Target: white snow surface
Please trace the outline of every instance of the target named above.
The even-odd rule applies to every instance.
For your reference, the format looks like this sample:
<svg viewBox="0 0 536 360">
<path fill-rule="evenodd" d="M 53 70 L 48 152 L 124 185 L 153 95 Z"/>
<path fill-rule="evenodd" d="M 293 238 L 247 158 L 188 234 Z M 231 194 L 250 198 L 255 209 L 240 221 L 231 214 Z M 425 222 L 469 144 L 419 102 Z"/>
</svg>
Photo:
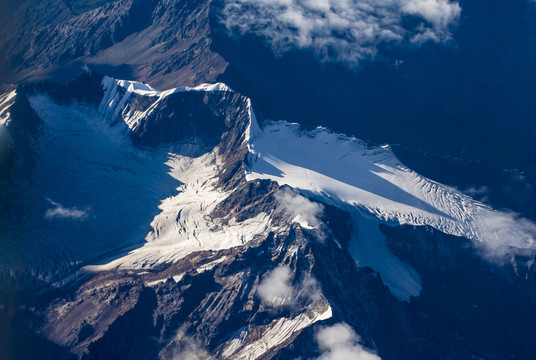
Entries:
<svg viewBox="0 0 536 360">
<path fill-rule="evenodd" d="M 270 225 L 270 220 L 268 214 L 261 214 L 256 217 L 239 223 L 232 219 L 227 225 L 219 224 L 217 219 L 212 219 L 211 215 L 219 203 L 227 198 L 230 194 L 221 191 L 215 186 L 218 172 L 216 162 L 217 157 L 213 151 L 197 158 L 190 158 L 170 153 L 166 165 L 170 167 L 169 176 L 184 184 L 176 188 L 179 194 L 163 199 L 158 207 L 161 211 L 150 224 L 152 229 L 145 238 L 146 243 L 141 247 L 131 251 L 128 255 L 103 265 L 88 267 L 92 270 L 109 270 L 119 268 L 140 268 L 151 267 L 158 264 L 174 262 L 195 251 L 225 249 L 245 244 L 258 235 L 267 231 Z"/>
<path fill-rule="evenodd" d="M 10 115 L 9 110 L 11 104 L 10 103 L 16 96 L 16 90 L 12 90 L 14 91 L 0 95 L 0 126 L 8 126 L 9 124 Z"/>
<path fill-rule="evenodd" d="M 260 358 L 269 351 L 274 349 L 288 340 L 294 335 L 297 334 L 307 327 L 319 321 L 325 320 L 332 317 L 332 309 L 329 307 L 321 312 L 310 311 L 302 313 L 294 318 L 282 318 L 275 320 L 269 325 L 268 329 L 264 331 L 259 339 L 245 345 L 245 339 L 249 331 L 244 331 L 240 336 L 227 342 L 222 353 L 223 359 L 248 360 L 254 360 Z"/>
<path fill-rule="evenodd" d="M 250 147 L 250 166 L 247 170 L 247 180 L 268 179 L 291 186 L 308 196 L 346 209 L 353 215 L 355 221 L 360 223 L 350 247 L 352 254 L 359 265 L 367 265 L 380 272 L 385 282 L 397 297 L 406 300 L 419 294 L 421 286 L 418 274 L 389 253 L 382 235 L 377 228 L 379 222 L 394 224 L 428 225 L 445 233 L 465 237 L 485 244 L 495 252 L 507 251 L 509 247 L 526 248 L 535 248 L 535 225 L 526 221 L 520 221 L 511 214 L 494 210 L 454 189 L 426 178 L 404 166 L 387 146 L 370 148 L 360 140 L 331 132 L 324 128 L 318 128 L 312 131 L 302 131 L 298 125 L 285 122 L 271 122 L 266 124 L 261 134 L 251 138 Z"/>
</svg>

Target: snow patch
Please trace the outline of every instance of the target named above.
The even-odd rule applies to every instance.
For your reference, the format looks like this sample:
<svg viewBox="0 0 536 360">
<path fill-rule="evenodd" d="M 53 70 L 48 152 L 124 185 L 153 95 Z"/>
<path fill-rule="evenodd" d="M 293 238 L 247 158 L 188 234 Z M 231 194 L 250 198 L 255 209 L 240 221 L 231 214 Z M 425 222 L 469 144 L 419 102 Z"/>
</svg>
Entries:
<svg viewBox="0 0 536 360">
<path fill-rule="evenodd" d="M 197 273 L 200 274 L 206 271 L 212 270 L 215 266 L 225 261 L 227 257 L 225 256 L 222 257 L 208 263 L 198 267 L 199 268 L 196 268 Z"/>
<path fill-rule="evenodd" d="M 9 109 L 17 94 L 16 95 L 16 90 L 14 90 L 6 94 L 1 95 L 0 98 L 0 126 L 9 126 L 10 115 L 9 110 Z"/>
<path fill-rule="evenodd" d="M 259 339 L 248 344 L 244 347 L 246 334 L 241 334 L 241 337 L 229 341 L 224 348 L 222 355 L 224 358 L 238 360 L 252 360 L 260 358 L 266 353 L 284 343 L 300 332 L 305 328 L 319 321 L 325 320 L 332 317 L 332 309 L 329 307 L 321 312 L 305 312 L 300 314 L 294 318 L 282 318 L 275 320 L 269 324 Z"/>
<path fill-rule="evenodd" d="M 166 278 L 165 278 L 152 281 L 148 282 L 145 282 L 145 285 L 151 287 L 161 284 L 165 283 L 169 278 L 170 277 Z M 176 283 L 180 282 L 184 276 L 186 274 L 184 273 L 180 273 L 182 274 L 175 275 L 171 277 L 175 282 Z"/>
<path fill-rule="evenodd" d="M 249 118 L 250 120 L 246 129 L 245 135 L 245 139 L 247 143 L 249 148 L 250 144 L 257 136 L 261 136 L 262 135 L 262 131 L 260 127 L 256 117 L 251 103 L 251 99 L 247 98 L 247 103 Z"/>
<path fill-rule="evenodd" d="M 361 267 L 368 266 L 381 274 L 382 280 L 389 288 L 392 294 L 399 299 L 405 301 L 409 301 L 412 296 L 417 297 L 420 293 L 422 289 L 422 281 L 420 275 L 411 267 L 399 260 L 396 256 L 392 255 L 387 247 L 385 237 L 379 229 L 377 220 L 368 214 L 364 214 L 361 212 L 354 212 L 352 217 L 355 225 L 353 237 L 348 249 L 356 264 Z"/>
</svg>

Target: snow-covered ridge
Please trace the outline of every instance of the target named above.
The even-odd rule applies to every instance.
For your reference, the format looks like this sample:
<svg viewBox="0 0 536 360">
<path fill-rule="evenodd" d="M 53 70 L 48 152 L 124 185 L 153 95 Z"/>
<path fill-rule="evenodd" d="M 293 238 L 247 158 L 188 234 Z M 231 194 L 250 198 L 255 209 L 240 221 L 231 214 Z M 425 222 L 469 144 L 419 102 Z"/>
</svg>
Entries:
<svg viewBox="0 0 536 360">
<path fill-rule="evenodd" d="M 113 262 L 91 269 L 142 268 L 176 261 L 195 251 L 226 249 L 241 245 L 272 230 L 270 214 L 263 214 L 242 222 L 231 221 L 224 225 L 209 216 L 232 192 L 220 189 L 218 175 L 224 161 L 216 149 L 200 155 L 195 151 L 142 150 L 134 147 L 121 126 L 118 132 L 114 124 L 123 123 L 133 130 L 158 107 L 160 101 L 176 91 L 232 91 L 223 84 L 158 91 L 144 84 L 105 77 L 102 82 L 104 95 L 98 109 L 80 105 L 60 106 L 42 94 L 31 98 L 30 103 L 42 121 L 45 130 L 36 143 L 43 158 L 34 172 L 36 198 L 51 199 L 69 209 L 87 209 L 88 217 L 66 228 L 55 219 L 47 220 L 51 232 L 44 232 L 40 236 L 68 243 L 72 239 L 99 238 L 103 249 L 111 243 L 128 245 L 145 240 L 144 245 Z M 369 266 L 382 274 L 382 278 L 396 296 L 403 300 L 418 295 L 422 286 L 419 275 L 390 254 L 378 227 L 378 223 L 428 225 L 448 234 L 458 235 L 487 244 L 492 249 L 503 251 L 509 247 L 534 248 L 536 224 L 520 221 L 513 215 L 495 210 L 453 189 L 419 175 L 402 164 L 388 147 L 369 148 L 364 142 L 320 128 L 308 132 L 300 130 L 299 125 L 282 122 L 266 123 L 263 130 L 259 127 L 250 100 L 246 104 L 250 123 L 241 128 L 250 153 L 248 164 L 245 168 L 247 180 L 262 178 L 291 186 L 305 195 L 342 208 L 352 214 L 356 225 L 355 240 L 350 245 L 350 251 L 360 266 Z M 96 244 L 78 241 L 76 255 L 84 253 L 87 246 L 98 248 Z M 50 202 L 42 201 L 42 210 L 35 211 L 36 219 L 41 222 Z M 116 214 L 117 206 L 125 207 L 124 213 Z M 114 218 L 114 225 L 109 225 L 109 218 Z M 51 180 L 49 173 L 58 174 Z M 133 229 L 126 235 L 124 229 Z M 63 154 L 60 162 L 57 153 Z M 104 234 L 97 229 L 107 229 Z"/>
<path fill-rule="evenodd" d="M 250 154 L 249 166 L 246 170 L 246 179 L 268 179 L 291 186 L 306 195 L 345 209 L 354 215 L 356 226 L 355 239 L 350 246 L 350 250 L 359 266 L 369 266 L 380 272 L 385 282 L 399 299 L 408 300 L 410 296 L 418 296 L 422 287 L 420 275 L 389 253 L 378 227 L 378 223 L 397 224 L 428 225 L 445 233 L 464 237 L 486 244 L 489 248 L 502 253 L 510 247 L 534 248 L 535 224 L 520 221 L 511 214 L 497 211 L 449 187 L 428 179 L 409 169 L 399 161 L 388 146 L 372 148 L 355 138 L 333 133 L 323 127 L 309 132 L 300 130 L 299 125 L 282 122 L 267 123 L 262 130 L 258 125 L 251 103 L 248 99 L 249 124 L 244 131 Z M 214 226 L 203 220 L 228 194 L 219 194 L 210 181 L 204 181 L 208 188 L 200 189 L 190 180 L 186 180 L 187 184 L 180 188 L 182 194 L 173 200 L 164 200 L 161 206 L 163 213 L 155 218 L 152 224 L 154 231 L 147 236 L 148 244 L 107 266 L 142 267 L 162 261 L 169 262 L 182 257 L 191 251 L 181 247 L 192 240 L 200 239 L 201 249 L 217 249 L 220 241 L 232 247 L 251 240 L 250 231 L 255 234 L 263 233 L 268 228 L 261 225 L 270 218 L 251 219 L 251 224 L 232 224 L 234 228 L 219 234 L 210 229 Z M 178 91 L 232 91 L 222 84 L 192 88 L 179 88 L 161 92 L 141 83 L 106 78 L 102 81 L 105 95 L 98 112 L 121 117 L 131 130 L 135 130 L 141 121 L 157 108 L 159 101 Z M 154 100 L 144 111 L 137 111 L 127 106 L 133 93 Z M 172 165 L 176 159 L 167 164 L 172 168 L 181 168 L 181 173 L 173 171 L 177 180 L 185 183 L 184 165 Z M 192 165 L 193 173 L 202 173 L 207 164 L 205 159 L 198 165 Z M 203 203 L 213 196 L 214 200 L 189 211 L 188 201 Z M 167 224 L 177 212 L 184 215 L 184 220 Z M 190 186 L 199 200 L 187 200 Z M 181 246 L 177 242 L 178 236 L 187 240 Z M 209 188 L 212 195 L 199 198 Z M 211 178 L 208 172 L 202 179 Z"/>
<path fill-rule="evenodd" d="M 261 137 L 257 137 L 251 144 L 251 166 L 248 172 L 248 179 L 266 178 L 288 185 L 317 197 L 329 203 L 365 209 L 382 221 L 399 224 L 429 225 L 443 232 L 483 242 L 493 247 L 513 246 L 522 248 L 535 247 L 533 228 L 520 223 L 511 215 L 493 209 L 454 189 L 426 178 L 409 169 L 398 160 L 388 146 L 370 148 L 360 140 L 331 132 L 323 128 L 307 132 L 299 130 L 299 125 L 282 122 L 268 123 Z"/>
<path fill-rule="evenodd" d="M 99 111 L 105 118 L 114 119 L 121 115 L 124 121 L 131 130 L 135 130 L 142 119 L 148 116 L 156 108 L 163 99 L 175 93 L 195 91 L 200 92 L 233 92 L 233 90 L 225 84 L 221 83 L 209 84 L 204 84 L 194 87 L 179 87 L 163 91 L 159 91 L 153 88 L 149 85 L 141 82 L 125 80 L 117 80 L 111 77 L 105 76 L 102 81 L 102 85 L 104 92 L 104 96 L 99 106 Z M 131 99 L 134 94 L 150 98 L 154 102 L 146 109 L 130 109 L 128 105 Z"/>
<path fill-rule="evenodd" d="M 197 91 L 234 91 L 224 83 L 218 83 L 212 84 L 206 83 L 193 87 L 178 87 L 163 91 L 159 91 L 147 84 L 138 81 L 122 80 L 117 80 L 107 76 L 103 78 L 103 86 L 108 87 L 110 83 L 115 83 L 126 90 L 127 92 L 145 96 L 166 96 L 170 94 L 178 92 Z"/>
</svg>

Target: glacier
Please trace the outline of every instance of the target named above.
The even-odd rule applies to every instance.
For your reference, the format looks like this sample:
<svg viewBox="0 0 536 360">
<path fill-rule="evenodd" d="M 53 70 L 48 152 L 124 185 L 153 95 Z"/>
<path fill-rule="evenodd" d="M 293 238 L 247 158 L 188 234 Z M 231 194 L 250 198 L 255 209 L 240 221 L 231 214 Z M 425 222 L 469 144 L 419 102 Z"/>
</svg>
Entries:
<svg viewBox="0 0 536 360">
<path fill-rule="evenodd" d="M 490 259 L 500 261 L 500 256 L 517 248 L 535 248 L 536 226 L 528 220 L 516 218 L 513 214 L 495 210 L 454 189 L 421 176 L 401 163 L 387 145 L 380 147 L 368 147 L 363 141 L 321 128 L 305 131 L 297 124 L 280 121 L 267 123 L 262 131 L 256 130 L 250 141 L 250 164 L 247 169 L 247 179 L 269 179 L 281 185 L 287 185 L 314 199 L 343 208 L 352 214 L 356 228 L 349 250 L 359 266 L 368 266 L 381 273 L 384 281 L 398 298 L 407 301 L 413 296 L 418 296 L 422 287 L 420 277 L 415 271 L 391 254 L 385 244 L 385 240 L 378 227 L 379 223 L 394 225 L 407 224 L 421 226 L 430 226 L 445 233 L 470 239 L 483 246 L 483 254 Z"/>
</svg>

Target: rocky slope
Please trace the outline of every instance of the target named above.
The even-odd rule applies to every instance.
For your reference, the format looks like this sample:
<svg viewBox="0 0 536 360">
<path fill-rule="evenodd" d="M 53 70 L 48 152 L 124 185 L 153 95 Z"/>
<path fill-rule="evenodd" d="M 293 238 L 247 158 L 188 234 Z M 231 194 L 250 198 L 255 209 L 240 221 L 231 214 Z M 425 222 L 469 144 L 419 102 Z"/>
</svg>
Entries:
<svg viewBox="0 0 536 360">
<path fill-rule="evenodd" d="M 211 40 L 209 21 L 210 2 L 205 0 L 187 1 L 162 0 L 96 1 L 90 2 L 77 0 L 68 2 L 51 0 L 49 4 L 28 0 L 19 5 L 11 18 L 7 19 L 1 28 L 0 47 L 3 56 L 1 68 L 2 82 L 17 82 L 48 78 L 54 78 L 69 81 L 78 75 L 82 69 L 89 66 L 112 75 L 149 81 L 154 85 L 163 88 L 180 85 L 195 85 L 213 80 L 225 69 L 226 63 L 220 56 L 210 50 Z"/>
</svg>

